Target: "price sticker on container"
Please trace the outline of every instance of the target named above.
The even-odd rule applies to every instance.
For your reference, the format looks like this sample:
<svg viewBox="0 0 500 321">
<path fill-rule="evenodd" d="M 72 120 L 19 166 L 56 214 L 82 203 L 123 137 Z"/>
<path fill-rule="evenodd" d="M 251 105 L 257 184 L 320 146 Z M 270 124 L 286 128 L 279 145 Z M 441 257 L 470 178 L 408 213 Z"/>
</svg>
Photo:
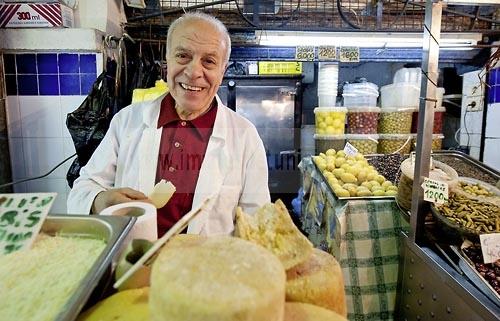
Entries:
<svg viewBox="0 0 500 321">
<path fill-rule="evenodd" d="M 483 259 L 486 264 L 495 262 L 500 259 L 500 233 L 490 233 L 488 234 L 483 234 L 479 235 L 480 239 L 482 253 L 483 255 Z"/>
<path fill-rule="evenodd" d="M 323 61 L 328 61 L 335 60 L 337 59 L 336 48 L 335 46 L 319 46 L 318 49 L 318 60 Z"/>
<path fill-rule="evenodd" d="M 16 251 L 29 248 L 38 234 L 57 194 L 55 193 L 25 193 L 21 194 L 0 194 L 0 256 Z"/>
<path fill-rule="evenodd" d="M 424 178 L 424 182 L 421 185 L 424 191 L 424 200 L 430 202 L 439 204 L 443 204 L 448 201 L 448 184 L 440 181 L 427 178 Z"/>
<path fill-rule="evenodd" d="M 343 149 L 346 155 L 349 156 L 355 156 L 358 152 L 358 151 L 353 145 L 348 142 L 345 145 L 344 149 Z"/>
<path fill-rule="evenodd" d="M 340 62 L 359 62 L 360 60 L 360 52 L 359 47 L 340 47 Z"/>
<path fill-rule="evenodd" d="M 315 56 L 315 50 L 314 46 L 297 46 L 296 49 L 295 56 L 295 60 L 304 61 L 313 61 Z"/>
</svg>

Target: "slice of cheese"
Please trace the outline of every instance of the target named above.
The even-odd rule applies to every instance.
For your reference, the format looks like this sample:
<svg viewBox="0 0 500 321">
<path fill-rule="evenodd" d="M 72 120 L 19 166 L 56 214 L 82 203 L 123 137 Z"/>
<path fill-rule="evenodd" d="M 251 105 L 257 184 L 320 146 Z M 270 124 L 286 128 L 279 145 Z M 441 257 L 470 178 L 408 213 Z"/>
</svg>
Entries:
<svg viewBox="0 0 500 321">
<path fill-rule="evenodd" d="M 153 204 L 157 208 L 161 208 L 165 206 L 176 191 L 176 187 L 169 181 L 162 180 L 155 185 L 152 192 L 149 196 Z"/>
<path fill-rule="evenodd" d="M 80 315 L 77 321 L 102 321 L 106 320 L 121 321 L 126 321 L 149 320 L 149 308 L 148 304 L 149 288 L 145 286 L 145 288 L 134 289 L 122 291 L 115 294 L 98 303 Z"/>
<path fill-rule="evenodd" d="M 343 316 L 347 316 L 347 311 L 344 286 L 343 274 L 340 266 L 336 259 L 330 254 L 315 248 L 313 254 L 307 261 L 287 271 L 286 294 L 286 300 L 296 302 L 309 303 L 329 309 Z"/>
<path fill-rule="evenodd" d="M 311 243 L 299 230 L 293 222 L 285 206 L 281 200 L 277 200 L 275 204 L 269 203 L 260 208 L 255 215 L 248 215 L 238 208 L 236 214 L 236 220 L 235 235 L 258 244 L 266 248 L 275 254 L 280 260 L 285 268 L 288 269 L 307 260 L 312 253 L 313 247 Z"/>
<path fill-rule="evenodd" d="M 261 247 L 245 240 L 227 236 L 216 236 L 208 237 L 188 235 L 177 235 L 164 246 L 153 264 L 151 278 L 150 305 L 151 321 L 283 321 L 285 296 L 285 272 L 281 263 L 273 254 Z"/>
<path fill-rule="evenodd" d="M 286 302 L 285 307 L 285 316 L 284 321 L 347 321 L 347 319 L 340 315 L 330 310 L 310 304 L 304 303 L 290 302 Z"/>
</svg>

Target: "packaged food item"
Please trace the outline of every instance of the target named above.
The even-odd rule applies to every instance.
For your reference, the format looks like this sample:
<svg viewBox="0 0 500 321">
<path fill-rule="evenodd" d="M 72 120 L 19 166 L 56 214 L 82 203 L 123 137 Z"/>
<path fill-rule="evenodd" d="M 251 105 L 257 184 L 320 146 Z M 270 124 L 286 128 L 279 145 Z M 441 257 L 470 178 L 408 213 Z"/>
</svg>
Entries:
<svg viewBox="0 0 500 321">
<path fill-rule="evenodd" d="M 328 149 L 342 150 L 344 149 L 346 140 L 346 135 L 322 135 L 314 134 L 315 146 L 315 154 L 317 155 L 321 153 L 325 153 Z"/>
<path fill-rule="evenodd" d="M 375 134 L 370 134 L 366 135 L 362 134 L 346 134 L 346 140 L 358 150 L 358 152 L 364 155 L 371 154 L 376 154 L 377 152 L 378 143 L 379 135 Z"/>
<path fill-rule="evenodd" d="M 414 106 L 410 108 L 382 108 L 380 115 L 380 120 L 378 126 L 378 133 L 383 134 L 405 134 L 411 132 L 412 119 L 412 115 L 415 109 Z"/>
<path fill-rule="evenodd" d="M 314 109 L 315 118 L 316 134 L 325 135 L 337 135 L 344 134 L 345 128 L 345 124 L 347 109 L 342 107 L 318 107 Z"/>
<path fill-rule="evenodd" d="M 412 138 L 411 134 L 380 134 L 379 136 L 378 153 L 383 154 L 389 154 L 397 152 L 401 154 L 409 154 L 412 146 L 411 142 Z"/>
<path fill-rule="evenodd" d="M 432 137 L 431 150 L 434 151 L 441 150 L 442 148 L 442 144 L 444 137 L 444 135 L 442 134 L 433 134 Z M 412 134 L 412 138 L 411 149 L 414 150 L 416 149 L 416 144 L 417 134 Z"/>
<path fill-rule="evenodd" d="M 445 107 L 441 107 L 439 108 L 435 108 L 434 113 L 433 133 L 438 134 L 443 132 L 443 128 L 444 116 L 446 112 L 446 108 Z M 417 133 L 418 129 L 418 108 L 416 108 L 412 116 L 412 120 L 411 133 Z"/>
<path fill-rule="evenodd" d="M 410 157 L 401 163 L 401 173 L 398 185 L 398 192 L 396 198 L 399 205 L 403 208 L 407 210 L 411 209 L 412 192 L 414 172 L 415 164 Z M 443 163 L 433 160 L 429 173 L 429 178 L 447 183 L 450 189 L 454 188 L 458 182 L 458 174 L 453 168 Z"/>
<path fill-rule="evenodd" d="M 378 121 L 380 112 L 380 107 L 349 107 L 347 117 L 347 132 L 351 134 L 377 134 Z"/>
</svg>

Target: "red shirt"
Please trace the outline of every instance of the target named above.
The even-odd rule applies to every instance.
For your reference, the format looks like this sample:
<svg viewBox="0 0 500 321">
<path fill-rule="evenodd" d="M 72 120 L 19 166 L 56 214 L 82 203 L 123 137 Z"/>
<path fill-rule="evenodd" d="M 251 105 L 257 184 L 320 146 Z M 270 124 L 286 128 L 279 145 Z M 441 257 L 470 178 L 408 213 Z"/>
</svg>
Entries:
<svg viewBox="0 0 500 321">
<path fill-rule="evenodd" d="M 156 182 L 164 179 L 173 183 L 177 190 L 168 203 L 157 212 L 158 238 L 164 234 L 184 215 L 191 210 L 195 190 L 200 170 L 215 121 L 217 110 L 215 100 L 208 112 L 191 121 L 182 121 L 175 110 L 175 102 L 169 93 L 163 100 L 158 120 L 158 128 L 163 127 L 158 159 Z"/>
</svg>

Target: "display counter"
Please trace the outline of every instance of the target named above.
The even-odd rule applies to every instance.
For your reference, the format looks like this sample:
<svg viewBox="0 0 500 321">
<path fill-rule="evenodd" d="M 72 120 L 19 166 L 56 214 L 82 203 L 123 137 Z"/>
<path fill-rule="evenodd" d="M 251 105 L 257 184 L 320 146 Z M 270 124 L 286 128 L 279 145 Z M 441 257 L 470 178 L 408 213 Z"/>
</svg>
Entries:
<svg viewBox="0 0 500 321">
<path fill-rule="evenodd" d="M 303 159 L 300 166 L 302 171 L 304 195 L 302 199 L 302 211 L 301 220 L 302 228 L 314 245 L 334 255 L 340 263 L 342 268 L 344 277 L 349 320 L 392 320 L 395 309 L 399 267 L 400 263 L 401 232 L 409 229 L 408 218 L 404 212 L 399 209 L 394 198 L 348 200 L 341 200 L 335 197 L 310 157 Z"/>
</svg>

